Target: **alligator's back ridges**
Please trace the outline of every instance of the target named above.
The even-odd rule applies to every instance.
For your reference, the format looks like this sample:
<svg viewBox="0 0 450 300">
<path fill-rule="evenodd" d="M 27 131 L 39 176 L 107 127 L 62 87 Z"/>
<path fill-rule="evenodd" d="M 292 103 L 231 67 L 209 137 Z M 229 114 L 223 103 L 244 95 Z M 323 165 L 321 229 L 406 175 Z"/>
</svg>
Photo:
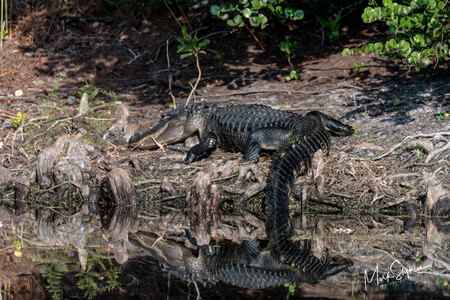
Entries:
<svg viewBox="0 0 450 300">
<path fill-rule="evenodd" d="M 293 270 L 273 257 L 270 251 L 266 251 L 260 252 L 259 247 L 256 241 L 246 241 L 242 244 L 238 245 L 231 243 L 222 243 L 220 248 L 216 248 L 216 252 L 210 256 L 201 255 L 197 257 L 185 252 L 185 256 L 186 265 L 190 266 L 188 272 L 184 274 L 180 274 L 187 280 L 205 283 L 223 281 L 243 287 L 262 288 L 279 285 L 291 284 L 297 282 L 311 282 L 309 271 Z"/>
<path fill-rule="evenodd" d="M 216 110 L 212 118 L 211 124 L 217 127 L 211 131 L 216 131 L 220 146 L 224 149 L 245 152 L 249 135 L 258 130 L 264 128 L 275 128 L 279 130 L 285 129 L 289 130 L 293 128 L 299 115 L 293 112 L 279 110 L 275 110 L 267 106 L 255 105 L 233 105 Z"/>
<path fill-rule="evenodd" d="M 299 136 L 295 142 L 283 149 L 273 163 L 267 180 L 265 206 L 266 220 L 266 231 L 273 253 L 279 257 L 280 261 L 295 268 L 307 270 L 318 280 L 325 271 L 329 263 L 328 258 L 321 260 L 312 255 L 310 251 L 310 246 L 308 242 L 303 243 L 291 241 L 292 233 L 289 223 L 287 211 L 287 204 L 289 199 L 289 195 L 296 177 L 303 174 L 307 171 L 311 164 L 313 154 L 321 148 L 327 154 L 330 147 L 330 134 L 326 131 L 323 123 L 319 115 L 315 113 L 301 118 L 299 122 L 296 126 L 296 131 Z"/>
</svg>

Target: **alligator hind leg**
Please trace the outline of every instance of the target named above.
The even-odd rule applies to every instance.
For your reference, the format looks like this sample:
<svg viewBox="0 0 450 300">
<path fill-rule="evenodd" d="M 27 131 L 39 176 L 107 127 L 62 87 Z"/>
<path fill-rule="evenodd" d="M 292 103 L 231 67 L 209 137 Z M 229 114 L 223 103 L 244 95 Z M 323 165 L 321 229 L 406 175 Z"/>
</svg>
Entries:
<svg viewBox="0 0 450 300">
<path fill-rule="evenodd" d="M 277 150 L 283 143 L 287 141 L 292 134 L 291 130 L 275 128 L 264 128 L 257 130 L 253 131 L 248 138 L 243 159 L 246 162 L 257 162 L 262 149 L 269 150 Z"/>
<path fill-rule="evenodd" d="M 191 148 L 188 153 L 186 159 L 181 163 L 186 164 L 187 164 L 191 163 L 194 159 L 202 156 L 211 151 L 215 149 L 217 145 L 217 138 L 214 134 L 210 134 L 202 141 L 198 144 Z"/>
</svg>

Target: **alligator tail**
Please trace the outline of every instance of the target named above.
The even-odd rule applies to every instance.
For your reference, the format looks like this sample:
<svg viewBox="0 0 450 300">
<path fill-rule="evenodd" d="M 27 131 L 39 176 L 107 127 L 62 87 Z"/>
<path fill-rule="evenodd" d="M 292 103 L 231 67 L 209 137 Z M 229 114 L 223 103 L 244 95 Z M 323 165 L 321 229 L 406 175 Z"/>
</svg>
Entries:
<svg viewBox="0 0 450 300">
<path fill-rule="evenodd" d="M 329 256 L 322 260 L 311 254 L 310 247 L 310 242 L 296 242 L 291 240 L 293 233 L 292 229 L 289 224 L 287 209 L 290 193 L 296 177 L 299 175 L 305 174 L 311 165 L 313 154 L 320 149 L 328 154 L 330 143 L 330 135 L 325 129 L 321 120 L 316 116 L 303 117 L 301 123 L 297 127 L 297 133 L 308 132 L 309 134 L 298 139 L 284 149 L 274 161 L 270 170 L 267 182 L 265 202 L 266 226 L 266 231 L 272 252 L 285 264 L 295 269 L 302 269 L 312 275 L 311 281 L 317 281 L 326 271 L 329 264 Z"/>
</svg>

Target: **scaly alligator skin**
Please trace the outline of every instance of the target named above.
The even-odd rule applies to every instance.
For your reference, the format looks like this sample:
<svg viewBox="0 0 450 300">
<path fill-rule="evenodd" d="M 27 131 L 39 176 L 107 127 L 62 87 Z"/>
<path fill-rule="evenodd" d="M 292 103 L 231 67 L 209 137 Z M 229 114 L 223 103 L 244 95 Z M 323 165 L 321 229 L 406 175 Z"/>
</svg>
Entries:
<svg viewBox="0 0 450 300">
<path fill-rule="evenodd" d="M 315 128 L 298 127 L 304 118 L 293 112 L 274 109 L 260 105 L 233 105 L 225 107 L 218 107 L 216 103 L 201 102 L 191 104 L 163 114 L 162 119 L 155 127 L 141 135 L 135 135 L 129 140 L 130 147 L 141 149 L 157 148 L 159 144 L 172 144 L 182 141 L 188 137 L 198 133 L 201 140 L 199 144 L 190 149 L 184 163 L 190 163 L 195 159 L 215 149 L 217 146 L 226 150 L 243 152 L 245 161 L 256 161 L 260 155 L 261 149 L 270 150 L 278 150 L 290 137 L 308 135 L 307 131 Z M 327 120 L 335 126 L 337 133 L 347 133 L 351 128 L 319 112 L 311 112 L 306 115 L 313 115 L 321 119 Z M 298 131 L 298 129 L 305 130 L 305 132 Z"/>
<path fill-rule="evenodd" d="M 142 232 L 129 234 L 130 242 L 149 251 L 160 263 L 164 270 L 186 281 L 192 281 L 200 283 L 215 283 L 221 281 L 246 288 L 262 288 L 302 282 L 316 283 L 319 279 L 333 274 L 341 270 L 342 266 L 328 268 L 328 260 L 321 261 L 311 269 L 299 269 L 295 270 L 282 263 L 268 250 L 261 251 L 256 241 L 245 241 L 241 244 L 226 242 L 221 243 L 211 251 L 205 249 L 204 245 L 196 256 L 191 250 L 176 242 L 164 240 L 158 240 L 156 236 Z M 312 255 L 305 250 L 304 255 L 306 260 Z"/>
<path fill-rule="evenodd" d="M 301 243 L 290 241 L 293 233 L 288 220 L 287 206 L 290 192 L 296 177 L 305 174 L 311 165 L 313 154 L 321 148 L 328 155 L 330 148 L 330 131 L 340 136 L 351 135 L 353 132 L 352 128 L 330 117 L 318 112 L 310 112 L 296 123 L 295 132 L 304 133 L 293 137 L 274 159 L 267 180 L 265 199 L 265 209 L 266 219 L 265 223 L 267 236 L 270 243 L 270 248 L 282 263 L 289 265 L 293 268 L 303 268 L 310 269 L 319 264 L 318 259 L 313 256 L 305 256 L 304 251 L 308 248 L 302 247 Z"/>
<path fill-rule="evenodd" d="M 189 280 L 213 281 L 226 280 L 227 276 L 233 275 L 238 285 L 250 285 L 251 275 L 264 274 L 272 278 L 260 283 L 251 282 L 259 287 L 294 282 L 316 282 L 321 278 L 330 274 L 335 268 L 329 268 L 329 257 L 321 260 L 312 255 L 309 242 L 303 243 L 291 241 L 293 233 L 288 220 L 287 206 L 289 195 L 296 177 L 305 173 L 310 166 L 313 154 L 321 148 L 327 155 L 330 148 L 330 131 L 339 136 L 346 136 L 353 133 L 353 128 L 317 111 L 309 112 L 304 117 L 288 111 L 282 111 L 259 105 L 235 105 L 221 108 L 214 104 L 203 102 L 190 105 L 167 113 L 156 127 L 142 135 L 133 137 L 129 145 L 138 148 L 149 148 L 156 147 L 155 139 L 160 144 L 178 142 L 197 132 L 202 140 L 199 144 L 190 149 L 184 163 L 190 163 L 193 159 L 201 156 L 218 146 L 225 149 L 243 152 L 245 161 L 256 161 L 262 149 L 279 150 L 274 157 L 267 181 L 265 200 L 266 227 L 269 243 L 268 252 L 258 251 L 256 242 L 248 242 L 241 246 L 240 250 L 220 250 L 211 257 L 201 255 L 196 259 L 186 254 L 191 259 L 185 260 L 184 272 L 190 276 Z"/>
</svg>

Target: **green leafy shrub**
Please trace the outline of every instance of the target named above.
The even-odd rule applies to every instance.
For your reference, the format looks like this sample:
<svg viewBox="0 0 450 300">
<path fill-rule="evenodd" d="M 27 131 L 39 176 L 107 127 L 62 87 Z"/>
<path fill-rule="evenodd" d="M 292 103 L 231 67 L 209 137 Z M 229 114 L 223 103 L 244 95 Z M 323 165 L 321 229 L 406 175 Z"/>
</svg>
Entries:
<svg viewBox="0 0 450 300">
<path fill-rule="evenodd" d="M 316 16 L 317 21 L 323 26 L 330 29 L 327 33 L 327 37 L 329 38 L 330 43 L 332 43 L 339 40 L 340 36 L 339 30 L 341 25 L 339 22 L 341 18 L 341 11 L 338 12 L 338 13 L 334 15 L 334 20 L 333 18 L 329 21 L 327 21 L 323 19 L 318 16 Z"/>
<path fill-rule="evenodd" d="M 295 51 L 297 47 L 297 43 L 296 41 L 290 42 L 289 38 L 285 41 L 281 41 L 280 44 L 280 49 L 284 52 L 286 53 L 289 65 L 293 68 L 293 67 L 290 60 L 290 54 L 294 51 Z"/>
<path fill-rule="evenodd" d="M 298 80 L 300 78 L 295 70 L 293 70 L 291 71 L 289 76 L 286 76 L 286 81 L 290 82 L 290 81 L 294 80 Z"/>
<path fill-rule="evenodd" d="M 182 30 L 183 39 L 177 37 L 177 41 L 181 44 L 177 46 L 179 54 L 181 51 L 180 59 L 186 58 L 193 55 L 196 59 L 196 63 L 199 74 L 198 78 L 187 100 L 186 105 L 187 105 L 192 96 L 196 89 L 201 78 L 201 70 L 199 62 L 199 54 L 207 54 L 202 48 L 210 43 L 210 39 L 202 39 L 200 42 L 197 37 L 197 33 L 196 31 L 193 38 L 189 37 L 191 36 L 187 33 L 187 29 L 185 25 L 183 25 Z"/>
<path fill-rule="evenodd" d="M 398 58 L 406 58 L 407 62 L 413 66 L 418 70 L 422 67 L 429 66 L 433 57 L 437 65 L 438 61 L 449 55 L 450 33 L 449 23 L 450 7 L 447 1 L 423 0 L 402 1 L 403 4 L 396 3 L 391 0 L 382 0 L 382 7 L 372 0 L 369 7 L 365 8 L 362 18 L 364 22 L 369 23 L 376 21 L 383 21 L 389 26 L 390 30 L 397 38 L 391 39 L 384 44 L 380 43 L 370 44 L 364 45 L 361 49 L 362 53 L 366 55 L 374 53 L 381 57 L 393 59 Z M 347 48 L 342 51 L 344 56 L 352 55 L 356 54 L 361 55 L 357 49 L 349 49 Z"/>
<path fill-rule="evenodd" d="M 276 17 L 282 22 L 288 20 L 299 20 L 303 18 L 304 14 L 302 10 L 296 10 L 290 7 L 284 7 L 280 5 L 285 0 L 239 0 L 237 3 L 235 2 L 227 4 L 213 5 L 209 8 L 212 15 L 226 21 L 229 26 L 235 26 L 242 27 L 245 25 L 245 21 L 248 21 L 251 26 L 265 28 L 268 24 L 269 18 Z"/>
</svg>

